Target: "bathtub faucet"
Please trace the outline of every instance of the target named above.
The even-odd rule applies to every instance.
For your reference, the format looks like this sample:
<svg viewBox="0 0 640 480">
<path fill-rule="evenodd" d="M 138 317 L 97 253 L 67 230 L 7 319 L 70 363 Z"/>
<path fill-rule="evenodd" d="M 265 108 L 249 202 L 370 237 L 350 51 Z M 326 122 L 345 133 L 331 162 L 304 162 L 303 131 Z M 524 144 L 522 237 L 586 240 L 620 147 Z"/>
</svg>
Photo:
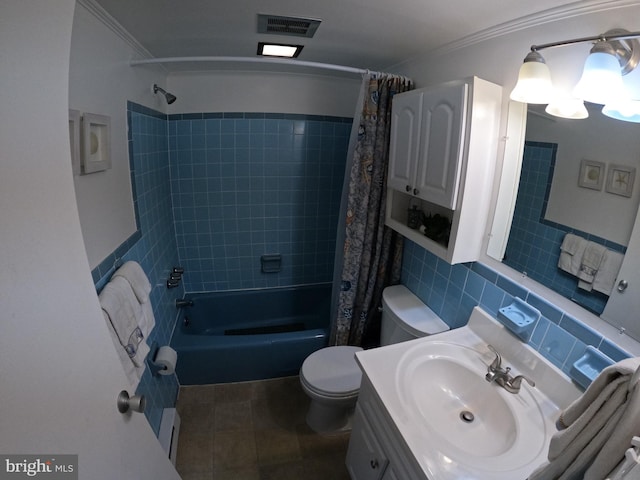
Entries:
<svg viewBox="0 0 640 480">
<path fill-rule="evenodd" d="M 176 299 L 175 304 L 177 309 L 178 308 L 179 309 L 183 307 L 189 307 L 193 306 L 194 303 L 193 300 L 181 299 Z"/>
</svg>

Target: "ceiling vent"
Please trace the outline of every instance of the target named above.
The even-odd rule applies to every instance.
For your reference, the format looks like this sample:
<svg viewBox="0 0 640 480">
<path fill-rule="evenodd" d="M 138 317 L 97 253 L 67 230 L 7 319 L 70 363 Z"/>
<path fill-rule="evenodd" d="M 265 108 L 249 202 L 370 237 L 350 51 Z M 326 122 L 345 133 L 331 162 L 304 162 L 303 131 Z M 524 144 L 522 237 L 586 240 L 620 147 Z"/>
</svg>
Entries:
<svg viewBox="0 0 640 480">
<path fill-rule="evenodd" d="M 322 20 L 315 19 L 258 14 L 258 33 L 285 35 L 312 38 L 315 33 Z"/>
</svg>

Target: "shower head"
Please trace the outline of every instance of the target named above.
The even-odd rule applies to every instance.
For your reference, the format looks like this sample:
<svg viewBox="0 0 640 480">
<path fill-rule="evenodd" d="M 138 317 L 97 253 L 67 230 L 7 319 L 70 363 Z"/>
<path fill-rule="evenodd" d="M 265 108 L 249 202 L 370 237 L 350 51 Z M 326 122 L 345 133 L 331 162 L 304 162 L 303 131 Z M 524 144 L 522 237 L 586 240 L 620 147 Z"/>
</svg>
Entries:
<svg viewBox="0 0 640 480">
<path fill-rule="evenodd" d="M 166 100 L 167 104 L 171 104 L 175 102 L 177 98 L 176 96 L 170 93 L 169 93 L 162 88 L 154 84 L 153 87 L 153 93 L 156 94 L 160 91 L 164 96 Z"/>
</svg>

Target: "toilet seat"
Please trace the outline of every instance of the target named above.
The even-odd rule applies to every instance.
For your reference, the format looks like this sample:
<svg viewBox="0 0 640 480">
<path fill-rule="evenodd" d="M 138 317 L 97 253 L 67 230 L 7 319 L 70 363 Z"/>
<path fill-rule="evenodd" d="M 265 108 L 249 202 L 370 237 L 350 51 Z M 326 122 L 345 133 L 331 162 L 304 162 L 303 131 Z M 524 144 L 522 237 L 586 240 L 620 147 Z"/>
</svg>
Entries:
<svg viewBox="0 0 640 480">
<path fill-rule="evenodd" d="M 341 398 L 357 396 L 360 388 L 362 373 L 355 360 L 354 354 L 363 349 L 359 347 L 345 346 L 335 346 L 321 349 L 313 353 L 305 359 L 301 368 L 300 375 L 301 383 L 312 392 L 321 396 L 335 398 Z"/>
</svg>

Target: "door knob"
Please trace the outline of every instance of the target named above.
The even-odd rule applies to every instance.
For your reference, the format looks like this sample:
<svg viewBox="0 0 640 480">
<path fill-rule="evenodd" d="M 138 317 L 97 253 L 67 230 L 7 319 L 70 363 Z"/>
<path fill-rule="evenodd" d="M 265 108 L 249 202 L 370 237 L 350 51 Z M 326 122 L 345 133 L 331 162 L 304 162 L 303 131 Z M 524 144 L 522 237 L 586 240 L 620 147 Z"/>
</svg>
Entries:
<svg viewBox="0 0 640 480">
<path fill-rule="evenodd" d="M 617 290 L 621 293 L 625 291 L 626 290 L 628 286 L 628 282 L 626 280 L 622 280 L 618 283 L 617 288 Z"/>
<path fill-rule="evenodd" d="M 410 185 L 406 185 L 405 189 L 408 193 L 409 192 L 411 191 L 411 187 Z"/>
<path fill-rule="evenodd" d="M 124 414 L 130 410 L 136 412 L 143 413 L 146 406 L 146 400 L 144 395 L 135 395 L 132 397 L 130 397 L 127 391 L 123 389 L 119 394 L 117 398 L 117 407 L 119 412 Z"/>
</svg>

